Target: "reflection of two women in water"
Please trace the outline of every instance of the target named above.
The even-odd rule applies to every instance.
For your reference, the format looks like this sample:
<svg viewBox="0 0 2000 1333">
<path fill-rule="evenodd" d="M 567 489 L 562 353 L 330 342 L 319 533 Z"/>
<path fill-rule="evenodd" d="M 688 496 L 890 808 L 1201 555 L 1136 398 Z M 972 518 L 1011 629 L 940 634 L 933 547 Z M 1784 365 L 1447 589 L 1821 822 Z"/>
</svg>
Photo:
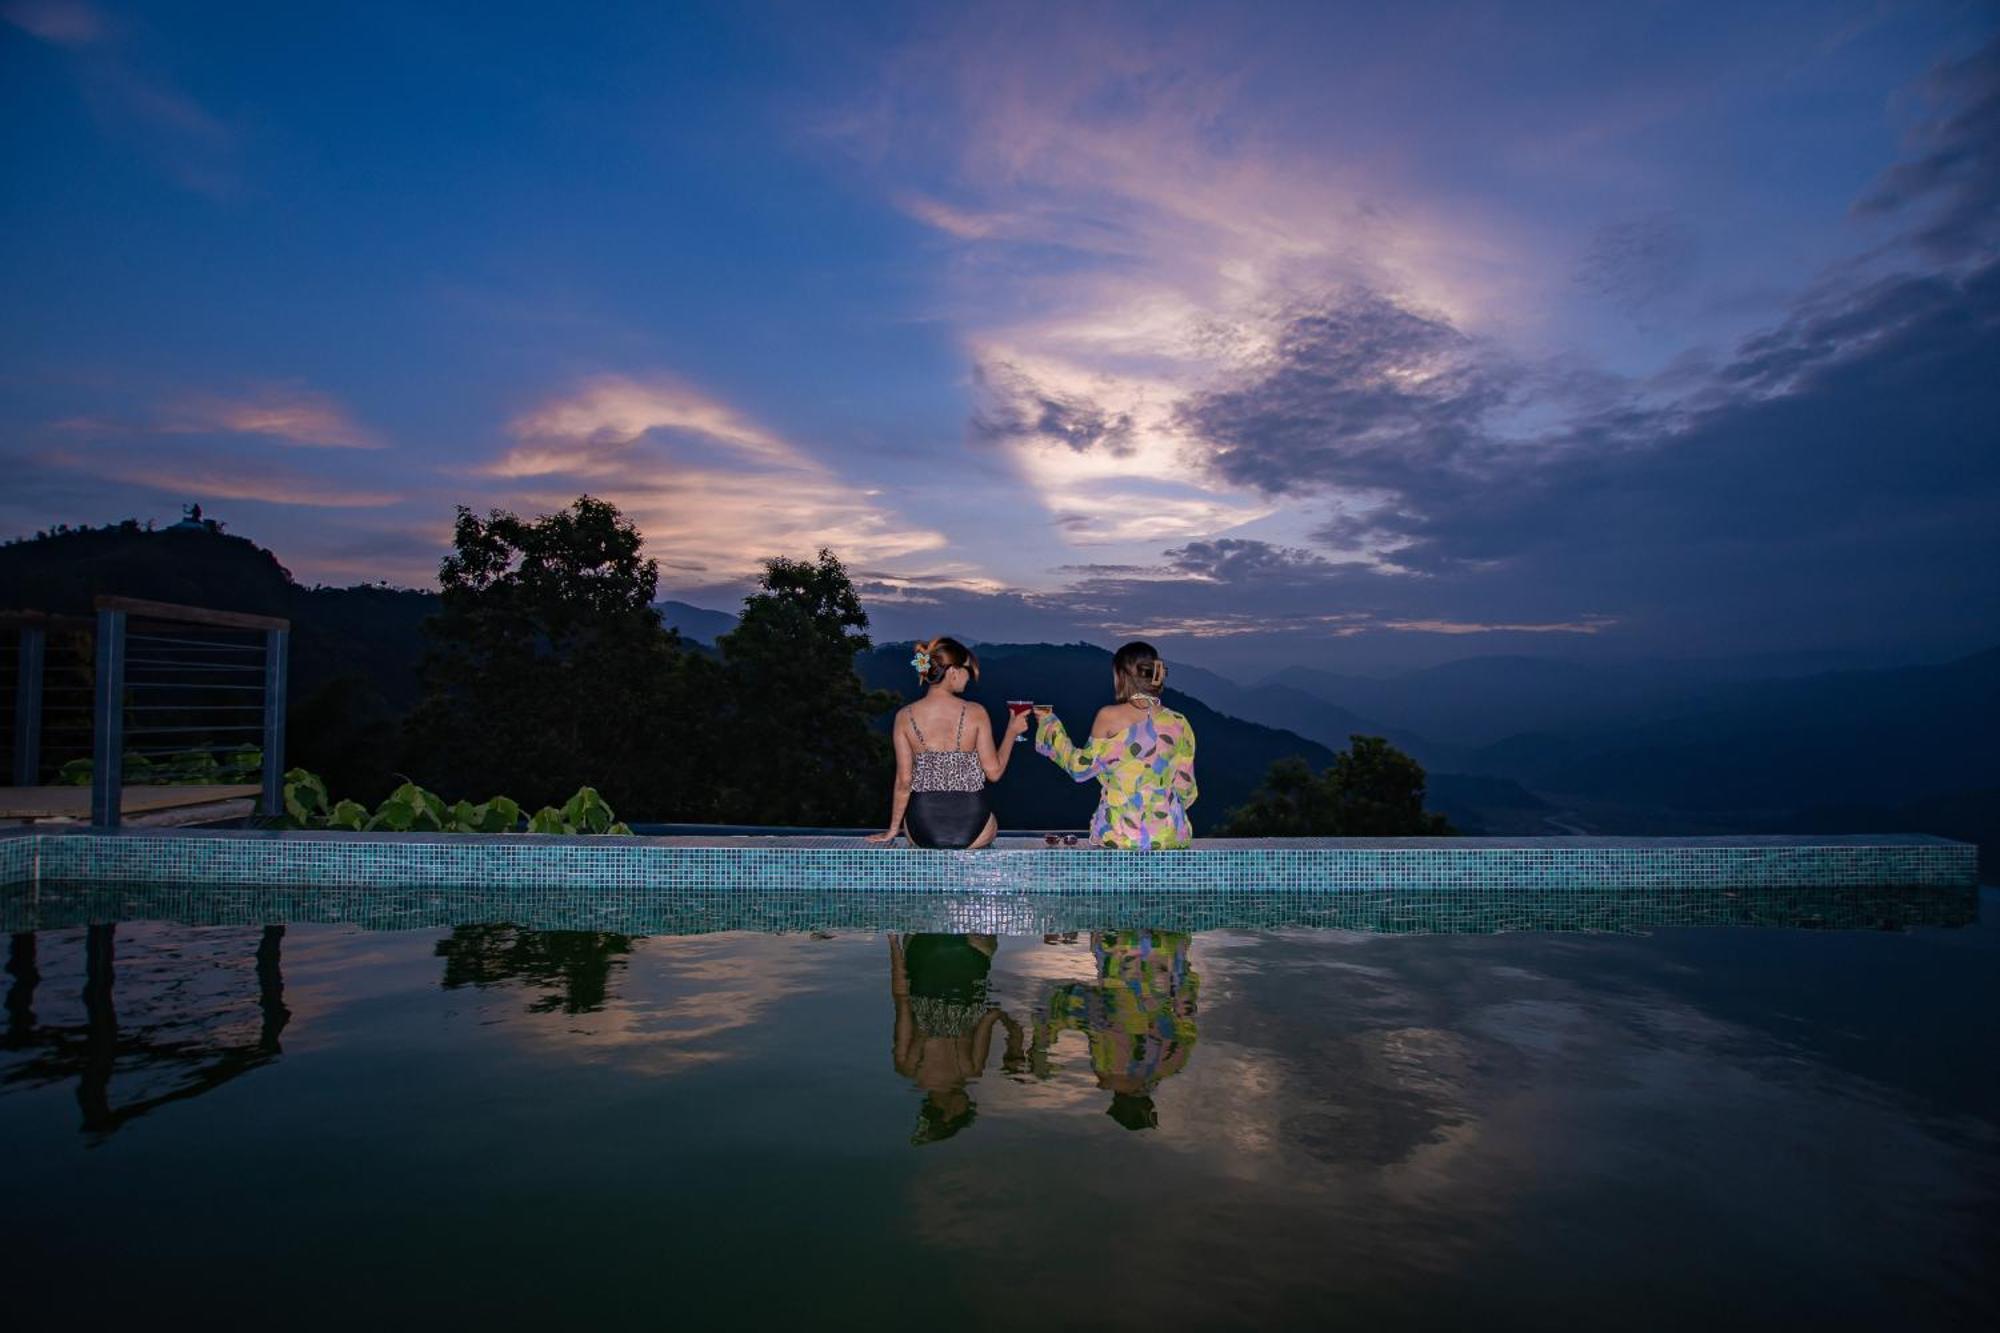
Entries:
<svg viewBox="0 0 2000 1333">
<path fill-rule="evenodd" d="M 1052 1048 L 1063 1031 L 1083 1032 L 1099 1087 L 1113 1094 L 1107 1113 L 1129 1130 L 1157 1126 L 1152 1089 L 1185 1066 L 1194 1044 L 1198 976 L 1189 965 L 1189 934 L 1141 930 L 1097 932 L 1090 939 L 1096 974 L 1091 980 L 1057 985 L 1037 1011 L 1032 1052 L 1026 1062 L 1039 1079 L 1053 1074 Z M 896 1006 L 894 1056 L 896 1069 L 926 1092 L 912 1143 L 921 1145 L 951 1136 L 972 1123 L 977 1111 L 966 1085 L 984 1073 L 995 1025 L 1007 1032 L 1003 1068 L 1013 1074 L 1024 1066 L 1021 1025 L 990 999 L 987 982 L 998 940 L 990 935 L 921 934 L 891 939 L 892 993 Z"/>
</svg>

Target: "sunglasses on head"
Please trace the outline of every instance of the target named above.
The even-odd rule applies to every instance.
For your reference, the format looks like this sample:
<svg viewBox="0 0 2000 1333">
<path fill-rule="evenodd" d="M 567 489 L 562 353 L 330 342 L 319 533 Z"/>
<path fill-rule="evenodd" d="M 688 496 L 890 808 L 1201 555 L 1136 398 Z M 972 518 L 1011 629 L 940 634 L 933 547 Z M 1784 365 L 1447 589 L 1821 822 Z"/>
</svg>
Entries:
<svg viewBox="0 0 2000 1333">
<path fill-rule="evenodd" d="M 1080 840 L 1076 834 L 1067 834 L 1045 833 L 1044 838 L 1045 844 L 1049 847 L 1063 846 L 1072 847 L 1076 846 Z"/>
</svg>

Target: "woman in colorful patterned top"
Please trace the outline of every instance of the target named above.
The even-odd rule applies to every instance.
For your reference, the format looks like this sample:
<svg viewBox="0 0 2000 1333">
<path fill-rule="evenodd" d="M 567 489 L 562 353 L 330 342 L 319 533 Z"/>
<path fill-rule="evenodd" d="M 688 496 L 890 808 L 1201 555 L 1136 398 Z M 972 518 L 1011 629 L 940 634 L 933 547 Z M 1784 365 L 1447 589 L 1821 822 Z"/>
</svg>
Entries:
<svg viewBox="0 0 2000 1333">
<path fill-rule="evenodd" d="M 1057 985 L 1037 1019 L 1028 1063 L 1037 1078 L 1048 1078 L 1054 1070 L 1050 1052 L 1060 1034 L 1073 1029 L 1085 1033 L 1098 1086 L 1114 1095 L 1106 1113 L 1130 1130 L 1158 1127 L 1153 1093 L 1160 1082 L 1186 1066 L 1196 1041 L 1196 1013 L 1199 978 L 1189 963 L 1190 934 L 1141 930 L 1094 932 L 1091 943 L 1097 971 L 1094 980 Z"/>
<path fill-rule="evenodd" d="M 1053 713 L 1040 710 L 1034 746 L 1079 782 L 1096 778 L 1102 795 L 1091 825 L 1091 842 L 1105 847 L 1140 850 L 1188 847 L 1193 835 L 1186 812 L 1199 795 L 1194 772 L 1195 737 L 1186 717 L 1162 704 L 1159 695 L 1167 670 L 1151 645 L 1135 641 L 1120 648 L 1113 658 L 1115 702 L 1099 710 L 1085 746 L 1074 745 Z"/>
</svg>

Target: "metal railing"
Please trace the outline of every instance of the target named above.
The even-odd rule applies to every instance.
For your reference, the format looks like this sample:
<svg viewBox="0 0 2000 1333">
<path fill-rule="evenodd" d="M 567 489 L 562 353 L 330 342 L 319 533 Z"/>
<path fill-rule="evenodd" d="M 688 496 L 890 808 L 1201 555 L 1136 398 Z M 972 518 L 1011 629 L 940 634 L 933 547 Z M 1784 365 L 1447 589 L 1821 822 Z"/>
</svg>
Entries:
<svg viewBox="0 0 2000 1333">
<path fill-rule="evenodd" d="M 15 650 L 0 677 L 4 682 L 4 693 L 9 702 L 8 727 L 11 738 L 11 769 L 14 786 L 36 785 L 41 751 L 42 696 L 47 637 L 47 616 L 31 613 L 14 618 Z"/>
<path fill-rule="evenodd" d="M 285 619 L 111 596 L 97 597 L 92 721 L 91 824 L 113 830 L 119 825 L 128 764 L 142 772 L 163 767 L 183 777 L 206 766 L 228 775 L 215 756 L 246 760 L 254 737 L 261 740 L 259 812 L 273 816 L 281 811 L 289 624 Z"/>
</svg>

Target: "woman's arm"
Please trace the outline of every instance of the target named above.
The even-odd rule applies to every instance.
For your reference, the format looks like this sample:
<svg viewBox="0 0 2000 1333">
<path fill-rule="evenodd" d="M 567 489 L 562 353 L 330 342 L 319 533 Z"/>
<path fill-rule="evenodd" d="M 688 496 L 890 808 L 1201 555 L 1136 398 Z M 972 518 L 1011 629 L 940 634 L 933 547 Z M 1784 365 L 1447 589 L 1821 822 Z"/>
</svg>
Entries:
<svg viewBox="0 0 2000 1333">
<path fill-rule="evenodd" d="M 892 813 L 886 833 L 868 835 L 867 840 L 873 842 L 891 842 L 901 833 L 910 793 L 912 753 L 906 729 L 903 725 L 904 714 L 899 710 L 892 725 L 892 730 L 896 763 L 896 773 L 892 793 Z"/>
<path fill-rule="evenodd" d="M 983 1073 L 990 1058 L 990 1040 L 993 1027 L 1004 1015 L 999 1008 L 988 1009 L 977 1021 L 970 1035 L 971 1049 L 967 1073 L 975 1078 Z"/>
<path fill-rule="evenodd" d="M 1097 776 L 1103 747 L 1094 736 L 1086 747 L 1080 749 L 1071 742 L 1059 718 L 1052 711 L 1042 716 L 1037 732 L 1036 749 L 1063 769 L 1076 781 L 1080 782 Z"/>
<path fill-rule="evenodd" d="M 890 939 L 891 959 L 891 986 L 895 1012 L 892 1034 L 892 1064 L 897 1071 L 907 1076 L 914 1071 L 914 1055 L 918 1037 L 910 995 L 901 937 L 892 935 Z"/>
<path fill-rule="evenodd" d="M 1195 738 L 1192 728 L 1183 718 L 1181 736 L 1176 743 L 1171 760 L 1170 775 L 1171 790 L 1179 799 L 1184 808 L 1192 805 L 1198 798 L 1199 792 L 1194 770 Z"/>
<path fill-rule="evenodd" d="M 989 782 L 998 782 L 1003 777 L 1018 739 L 1027 729 L 1027 714 L 1011 715 L 1003 738 L 996 747 L 986 711 L 980 708 L 975 723 L 975 741 L 982 768 Z"/>
</svg>

